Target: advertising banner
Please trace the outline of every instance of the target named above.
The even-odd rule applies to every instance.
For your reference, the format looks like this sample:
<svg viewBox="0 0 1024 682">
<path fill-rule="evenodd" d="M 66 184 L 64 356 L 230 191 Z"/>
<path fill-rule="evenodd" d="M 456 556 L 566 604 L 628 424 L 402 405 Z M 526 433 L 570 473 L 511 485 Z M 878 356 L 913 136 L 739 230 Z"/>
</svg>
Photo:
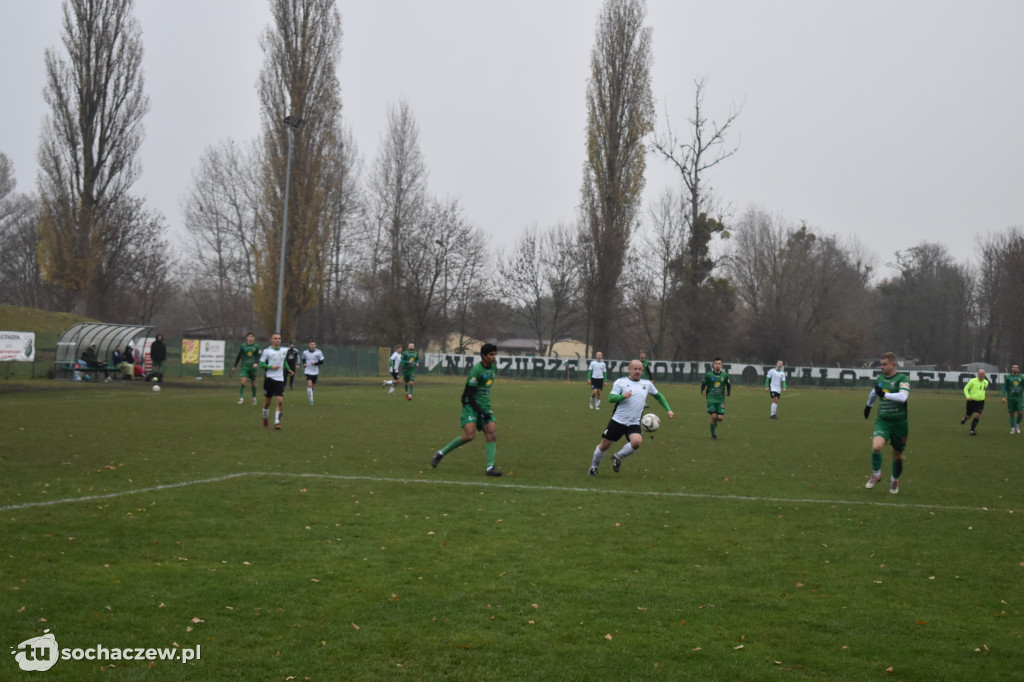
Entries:
<svg viewBox="0 0 1024 682">
<path fill-rule="evenodd" d="M 200 373 L 209 373 L 215 375 L 223 375 L 224 371 L 226 342 L 223 340 L 201 340 L 199 343 L 199 359 L 198 361 Z"/>
<path fill-rule="evenodd" d="M 31 332 L 0 331 L 0 361 L 21 361 L 30 362 L 34 361 L 35 349 L 35 334 Z"/>
</svg>

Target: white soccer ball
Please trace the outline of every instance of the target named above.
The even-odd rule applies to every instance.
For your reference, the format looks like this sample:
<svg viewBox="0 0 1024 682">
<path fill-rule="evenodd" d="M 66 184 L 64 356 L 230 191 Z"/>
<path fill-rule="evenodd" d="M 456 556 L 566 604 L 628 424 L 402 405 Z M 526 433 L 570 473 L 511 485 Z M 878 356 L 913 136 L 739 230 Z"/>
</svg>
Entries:
<svg viewBox="0 0 1024 682">
<path fill-rule="evenodd" d="M 159 392 L 161 389 L 160 385 L 158 384 L 154 384 L 152 388 L 153 392 Z"/>
<path fill-rule="evenodd" d="M 644 430 L 648 432 L 654 432 L 660 428 L 660 419 L 656 414 L 648 413 L 641 418 L 641 425 Z"/>
</svg>

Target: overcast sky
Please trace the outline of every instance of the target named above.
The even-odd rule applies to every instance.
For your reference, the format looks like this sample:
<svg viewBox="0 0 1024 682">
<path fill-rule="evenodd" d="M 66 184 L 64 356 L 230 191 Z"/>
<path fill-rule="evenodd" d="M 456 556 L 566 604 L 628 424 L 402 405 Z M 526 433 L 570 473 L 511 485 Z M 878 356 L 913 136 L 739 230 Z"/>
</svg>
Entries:
<svg viewBox="0 0 1024 682">
<path fill-rule="evenodd" d="M 653 28 L 653 85 L 660 132 L 667 123 L 681 132 L 693 110 L 694 80 L 706 77 L 705 111 L 718 122 L 742 105 L 731 139 L 740 149 L 709 175 L 712 186 L 737 216 L 751 205 L 819 232 L 857 239 L 884 265 L 895 251 L 926 241 L 942 242 L 962 261 L 975 260 L 974 237 L 1024 225 L 1024 2 L 1013 0 L 862 0 L 839 2 L 816 0 L 648 0 L 648 25 Z M 511 247 L 524 228 L 574 220 L 584 159 L 585 88 L 600 0 L 338 0 L 344 33 L 339 71 L 345 124 L 351 129 L 367 169 L 376 155 L 389 103 L 408 101 L 419 126 L 432 194 L 460 199 L 470 221 L 493 237 L 495 247 Z M 263 60 L 258 38 L 271 16 L 264 0 L 140 0 L 135 11 L 144 35 L 146 89 L 152 104 L 141 154 L 143 173 L 135 188 L 181 235 L 181 202 L 203 150 L 225 139 L 248 140 L 259 135 L 259 114 L 255 85 Z M 43 116 L 44 49 L 60 47 L 60 1 L 0 0 L 0 93 L 3 103 L 0 148 L 14 163 L 20 191 L 35 192 L 36 153 Z M 648 199 L 678 183 L 678 175 L 664 162 L 651 155 L 647 175 Z"/>
</svg>

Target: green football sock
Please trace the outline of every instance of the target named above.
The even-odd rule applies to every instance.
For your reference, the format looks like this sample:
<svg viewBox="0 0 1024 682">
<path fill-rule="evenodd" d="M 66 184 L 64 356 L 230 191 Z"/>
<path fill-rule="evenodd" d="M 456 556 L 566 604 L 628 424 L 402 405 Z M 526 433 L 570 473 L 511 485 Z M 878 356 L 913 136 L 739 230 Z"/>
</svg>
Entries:
<svg viewBox="0 0 1024 682">
<path fill-rule="evenodd" d="M 1016 421 L 1013 415 L 1011 414 L 1009 418 L 1010 419 L 1010 423 L 1011 429 L 1015 427 L 1017 422 Z"/>
<path fill-rule="evenodd" d="M 244 384 L 240 384 L 239 389 L 239 398 L 240 400 L 244 398 L 244 392 L 245 386 Z"/>
<path fill-rule="evenodd" d="M 487 467 L 489 468 L 493 467 L 495 462 L 496 446 L 496 442 L 486 442 Z"/>
<path fill-rule="evenodd" d="M 712 435 L 715 435 L 716 433 L 717 426 L 717 422 L 712 422 L 710 426 L 710 431 Z"/>
<path fill-rule="evenodd" d="M 872 451 L 871 455 L 872 471 L 875 472 L 881 470 L 882 462 L 882 457 L 881 452 L 877 452 Z"/>
<path fill-rule="evenodd" d="M 902 472 L 903 467 L 903 463 L 902 458 L 900 459 L 893 458 L 892 463 L 892 478 L 899 479 Z"/>
<path fill-rule="evenodd" d="M 463 445 L 464 443 L 461 436 L 456 438 L 441 449 L 442 455 L 446 455 L 455 449 Z"/>
<path fill-rule="evenodd" d="M 252 383 L 252 396 L 254 399 L 257 395 L 257 388 L 254 380 Z"/>
</svg>

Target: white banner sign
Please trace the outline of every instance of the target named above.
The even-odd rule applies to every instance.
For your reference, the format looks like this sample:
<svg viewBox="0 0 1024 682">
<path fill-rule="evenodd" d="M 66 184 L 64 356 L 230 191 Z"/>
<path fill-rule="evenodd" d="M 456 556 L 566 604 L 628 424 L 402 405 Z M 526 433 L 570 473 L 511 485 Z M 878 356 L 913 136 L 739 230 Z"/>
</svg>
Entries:
<svg viewBox="0 0 1024 682">
<path fill-rule="evenodd" d="M 224 370 L 225 354 L 225 348 L 226 344 L 224 340 L 200 340 L 199 345 L 199 371 L 202 373 L 207 372 L 215 374 L 223 374 Z"/>
<path fill-rule="evenodd" d="M 35 349 L 35 334 L 30 332 L 0 331 L 0 361 L 34 361 Z"/>
</svg>

